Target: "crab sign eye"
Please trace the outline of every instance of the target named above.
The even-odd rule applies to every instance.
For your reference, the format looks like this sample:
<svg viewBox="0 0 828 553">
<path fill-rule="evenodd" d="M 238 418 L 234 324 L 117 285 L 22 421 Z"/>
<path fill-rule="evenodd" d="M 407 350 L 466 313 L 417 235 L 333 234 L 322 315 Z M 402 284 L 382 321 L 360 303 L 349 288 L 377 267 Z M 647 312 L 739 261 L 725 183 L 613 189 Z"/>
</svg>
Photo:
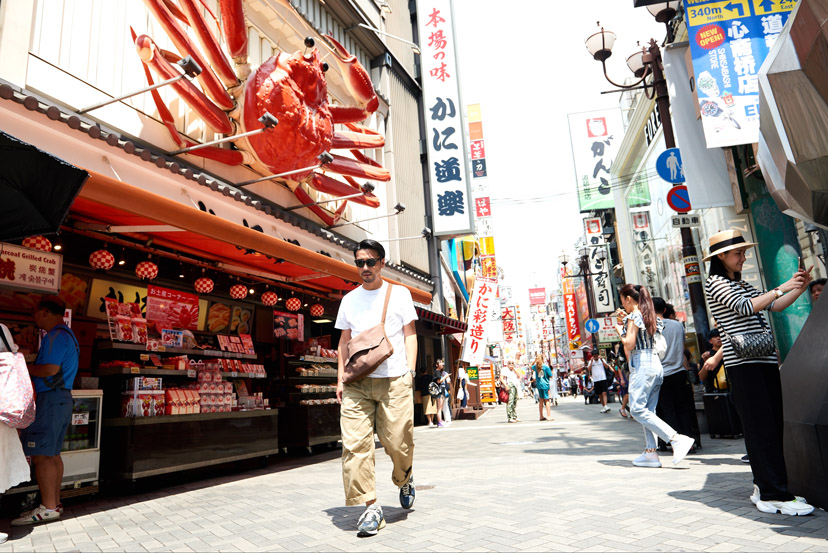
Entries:
<svg viewBox="0 0 828 553">
<path fill-rule="evenodd" d="M 329 66 L 327 62 L 323 62 L 321 65 L 321 68 L 323 72 L 327 72 L 329 70 Z"/>
</svg>

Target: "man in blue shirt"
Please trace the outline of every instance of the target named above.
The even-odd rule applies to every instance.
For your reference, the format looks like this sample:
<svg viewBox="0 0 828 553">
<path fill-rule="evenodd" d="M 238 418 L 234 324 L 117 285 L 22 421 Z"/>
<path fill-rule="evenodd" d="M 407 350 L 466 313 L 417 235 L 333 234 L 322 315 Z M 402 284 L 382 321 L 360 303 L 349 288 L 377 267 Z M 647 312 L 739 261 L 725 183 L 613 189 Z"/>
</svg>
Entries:
<svg viewBox="0 0 828 553">
<path fill-rule="evenodd" d="M 32 511 L 25 512 L 11 522 L 14 527 L 52 521 L 60 518 L 60 491 L 64 468 L 60 453 L 65 435 L 71 420 L 72 410 L 72 398 L 71 391 L 78 368 L 79 346 L 73 333 L 63 322 L 66 306 L 62 299 L 56 296 L 45 296 L 40 302 L 34 314 L 36 325 L 47 332 L 42 341 L 36 361 L 29 368 L 36 394 L 36 420 L 20 434 L 24 452 L 32 458 L 34 473 L 41 495 L 41 505 Z"/>
</svg>

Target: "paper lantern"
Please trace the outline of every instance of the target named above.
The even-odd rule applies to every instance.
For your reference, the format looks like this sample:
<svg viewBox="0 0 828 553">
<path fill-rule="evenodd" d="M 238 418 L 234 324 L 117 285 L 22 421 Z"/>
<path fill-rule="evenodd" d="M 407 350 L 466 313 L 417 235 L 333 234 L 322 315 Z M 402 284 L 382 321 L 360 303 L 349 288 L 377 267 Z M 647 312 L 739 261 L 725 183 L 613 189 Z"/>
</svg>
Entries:
<svg viewBox="0 0 828 553">
<path fill-rule="evenodd" d="M 270 291 L 266 291 L 262 294 L 261 299 L 262 303 L 266 306 L 271 306 L 275 305 L 278 301 L 278 295 L 274 292 Z"/>
<path fill-rule="evenodd" d="M 310 307 L 310 314 L 315 317 L 320 317 L 324 315 L 325 310 L 323 305 L 319 304 L 315 304 Z"/>
<path fill-rule="evenodd" d="M 158 275 L 158 266 L 154 262 L 150 261 L 142 261 L 136 265 L 135 272 L 136 276 L 137 276 L 143 280 L 151 280 L 155 279 Z"/>
<path fill-rule="evenodd" d="M 243 284 L 236 284 L 231 287 L 229 292 L 232 299 L 243 299 L 247 296 L 248 292 L 248 287 Z"/>
<path fill-rule="evenodd" d="M 112 269 L 115 263 L 115 256 L 104 248 L 93 252 L 89 257 L 89 265 L 96 270 L 108 270 Z"/>
<path fill-rule="evenodd" d="M 203 294 L 208 294 L 212 292 L 214 288 L 214 283 L 212 279 L 204 277 L 200 277 L 194 281 L 194 288 L 198 293 Z"/>
<path fill-rule="evenodd" d="M 34 236 L 25 238 L 22 242 L 22 246 L 28 248 L 46 252 L 50 252 L 52 248 L 52 244 L 48 239 L 43 236 Z"/>
<path fill-rule="evenodd" d="M 286 300 L 286 307 L 288 311 L 295 312 L 300 310 L 302 306 L 302 302 L 299 298 L 291 297 Z"/>
</svg>

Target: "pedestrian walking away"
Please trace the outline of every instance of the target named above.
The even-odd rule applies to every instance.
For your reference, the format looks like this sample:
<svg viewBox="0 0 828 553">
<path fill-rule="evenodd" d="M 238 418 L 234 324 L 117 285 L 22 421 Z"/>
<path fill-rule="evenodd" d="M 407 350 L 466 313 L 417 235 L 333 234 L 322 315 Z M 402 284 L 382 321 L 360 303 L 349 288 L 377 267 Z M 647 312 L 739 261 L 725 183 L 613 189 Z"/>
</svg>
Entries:
<svg viewBox="0 0 828 553">
<path fill-rule="evenodd" d="M 712 371 L 724 360 L 732 397 L 742 423 L 744 438 L 755 485 L 750 499 L 760 512 L 790 515 L 809 515 L 814 508 L 801 497 L 796 497 L 788 491 L 783 438 L 783 403 L 776 349 L 770 327 L 762 310 L 780 312 L 789 307 L 808 287 L 811 277 L 811 270 L 798 269 L 787 282 L 768 292 L 761 292 L 742 279 L 741 271 L 746 259 L 746 251 L 757 244 L 747 242 L 738 230 L 728 230 L 710 236 L 708 255 L 703 260 L 711 262 L 704 288 L 711 312 L 722 334 L 722 347 L 705 361 L 703 371 Z"/>
<path fill-rule="evenodd" d="M 520 422 L 520 419 L 517 418 L 516 405 L 520 385 L 519 378 L 515 370 L 514 361 L 509 360 L 501 371 L 502 388 L 508 389 L 507 422 L 511 423 Z"/>
<path fill-rule="evenodd" d="M 366 509 L 357 521 L 358 536 L 373 536 L 386 525 L 382 508 L 376 501 L 375 449 L 374 433 L 393 462 L 392 482 L 399 488 L 399 498 L 402 508 L 411 509 L 415 499 L 413 472 L 414 443 L 413 396 L 412 388 L 417 356 L 416 312 L 409 290 L 402 286 L 392 286 L 382 280 L 381 271 L 385 264 L 385 250 L 381 244 L 372 240 L 362 240 L 354 251 L 355 259 L 363 284 L 349 293 L 342 299 L 335 326 L 342 331 L 339 346 L 337 398 L 341 404 L 342 468 L 346 505 L 366 504 Z M 393 348 L 393 353 L 365 378 L 344 384 L 343 378 L 348 357 L 348 341 L 381 323 L 386 304 L 385 333 Z"/>
<path fill-rule="evenodd" d="M 41 498 L 41 504 L 33 510 L 25 512 L 11 522 L 14 527 L 54 521 L 61 517 L 60 491 L 64 470 L 63 462 L 60 454 L 64 438 L 71 420 L 72 410 L 72 397 L 71 392 L 79 363 L 79 347 L 75 336 L 69 327 L 64 324 L 66 305 L 59 296 L 45 296 L 39 303 L 34 314 L 35 323 L 41 329 L 46 331 L 34 364 L 29 366 L 29 372 L 32 377 L 36 396 L 36 421 L 24 430 L 20 437 L 25 454 L 31 457 L 34 472 Z"/>
<path fill-rule="evenodd" d="M 621 338 L 630 367 L 629 391 L 630 395 L 630 414 L 644 427 L 645 443 L 645 451 L 632 462 L 634 466 L 658 468 L 662 466 L 657 453 L 656 435 L 672 445 L 673 451 L 673 464 L 677 465 L 684 459 L 694 442 L 693 438 L 679 433 L 658 417 L 655 412 L 658 401 L 659 391 L 663 381 L 663 373 L 661 363 L 654 350 L 656 338 L 663 328 L 663 322 L 656 317 L 651 296 L 647 288 L 639 285 L 626 284 L 619 291 L 623 308 L 616 311 L 617 324 L 616 329 Z"/>
<path fill-rule="evenodd" d="M 689 365 L 684 355 L 685 345 L 685 330 L 683 324 L 667 315 L 670 311 L 675 316 L 674 310 L 660 297 L 654 297 L 653 302 L 656 314 L 662 320 L 663 326 L 662 332 L 667 346 L 665 354 L 661 359 L 663 374 L 663 382 L 660 390 L 656 414 L 679 433 L 693 437 L 695 442 L 694 447 L 701 446 L 692 387 L 688 377 Z"/>
<path fill-rule="evenodd" d="M 597 396 L 602 406 L 601 413 L 608 413 L 610 409 L 607 404 L 608 383 L 609 384 L 607 375 L 612 369 L 600 355 L 600 351 L 595 348 L 592 352 L 592 358 L 589 364 L 589 370 L 594 386 L 594 395 Z"/>
<path fill-rule="evenodd" d="M 460 401 L 460 407 L 464 409 L 467 407 L 469 397 L 468 384 L 469 386 L 468 377 L 465 368 L 459 366 L 457 375 L 458 381 L 458 387 L 457 400 Z"/>
<path fill-rule="evenodd" d="M 451 424 L 451 419 L 450 406 L 447 410 L 448 394 L 448 389 L 449 375 L 445 368 L 443 359 L 437 359 L 435 366 L 433 380 L 439 389 L 439 393 L 436 397 L 437 409 L 438 427 L 443 427 Z"/>
<path fill-rule="evenodd" d="M 544 362 L 543 355 L 537 354 L 531 370 L 539 397 L 539 418 L 541 421 L 546 420 L 551 420 L 550 393 L 550 388 L 555 384 L 552 382 L 553 376 L 551 369 Z M 547 412 L 544 417 L 544 410 Z"/>
<path fill-rule="evenodd" d="M 13 377 L 5 371 L 24 370 L 26 364 L 22 359 L 22 355 L 17 354 L 18 350 L 7 327 L 0 323 L 0 368 L 3 372 L 2 379 L 3 386 L 0 390 L 3 398 L 2 405 L 14 406 L 15 411 L 27 401 L 31 410 L 31 384 L 28 374 L 17 375 L 18 379 Z M 0 495 L 8 489 L 30 479 L 30 469 L 16 429 L 11 427 L 6 419 L 7 414 L 5 411 L 0 413 Z M 0 543 L 7 541 L 8 535 L 0 531 Z M 19 386 L 26 386 L 26 390 L 21 390 Z M 24 363 L 18 367 L 14 365 L 20 362 Z"/>
</svg>

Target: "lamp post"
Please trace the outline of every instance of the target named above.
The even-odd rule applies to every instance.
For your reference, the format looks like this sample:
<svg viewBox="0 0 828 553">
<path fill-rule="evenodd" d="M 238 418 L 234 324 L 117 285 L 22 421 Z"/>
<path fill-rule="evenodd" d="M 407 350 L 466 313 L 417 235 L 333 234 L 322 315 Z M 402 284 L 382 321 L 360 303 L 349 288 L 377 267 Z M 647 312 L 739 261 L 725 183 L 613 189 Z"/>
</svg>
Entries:
<svg viewBox="0 0 828 553">
<path fill-rule="evenodd" d="M 585 42 L 587 49 L 594 59 L 602 63 L 604 75 L 608 82 L 621 89 L 643 89 L 648 100 L 655 98 L 656 106 L 660 118 L 666 148 L 675 148 L 676 145 L 670 112 L 670 103 L 667 84 L 664 74 L 660 48 L 654 39 L 650 40 L 648 47 L 634 53 L 627 58 L 627 65 L 638 79 L 635 83 L 624 85 L 614 82 L 607 73 L 606 61 L 612 54 L 612 49 L 616 38 L 615 34 L 600 27 L 599 31 L 591 35 Z M 682 252 L 694 323 L 699 351 L 705 351 L 706 338 L 709 328 L 703 288 L 700 277 L 699 257 L 690 228 L 681 228 Z M 647 7 L 659 21 L 667 23 L 669 28 L 669 19 L 664 19 L 678 2 L 670 1 Z M 676 14 L 674 10 L 670 19 Z"/>
</svg>

